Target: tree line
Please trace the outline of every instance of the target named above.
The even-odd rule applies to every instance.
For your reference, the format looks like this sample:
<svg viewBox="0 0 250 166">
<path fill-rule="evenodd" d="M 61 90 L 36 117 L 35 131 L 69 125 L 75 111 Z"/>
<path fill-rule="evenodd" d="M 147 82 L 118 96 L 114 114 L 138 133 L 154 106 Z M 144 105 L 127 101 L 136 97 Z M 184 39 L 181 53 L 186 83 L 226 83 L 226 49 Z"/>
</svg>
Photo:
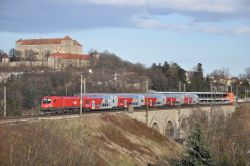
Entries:
<svg viewBox="0 0 250 166">
<path fill-rule="evenodd" d="M 99 56 L 98 63 L 90 62 L 90 66 L 87 68 L 77 68 L 69 67 L 61 71 L 56 71 L 46 68 L 32 68 L 22 67 L 15 71 L 22 71 L 25 73 L 16 76 L 14 75 L 7 80 L 7 109 L 10 110 L 11 114 L 20 114 L 22 109 L 23 110 L 39 107 L 42 97 L 48 95 L 66 95 L 66 88 L 67 90 L 67 95 L 73 95 L 79 93 L 80 87 L 80 79 L 79 74 L 83 74 L 87 81 L 87 92 L 107 93 L 126 92 L 146 92 L 146 80 L 149 79 L 149 89 L 157 91 L 179 91 L 179 87 L 183 91 L 208 91 L 215 90 L 220 91 L 221 84 L 219 80 L 225 79 L 229 76 L 229 72 L 226 69 L 216 70 L 209 75 L 204 76 L 203 70 L 203 66 L 200 62 L 194 67 L 192 71 L 187 71 L 181 67 L 178 63 L 172 62 L 170 63 L 166 61 L 162 64 L 153 63 L 151 67 L 146 67 L 142 64 L 138 63 L 136 64 L 123 60 L 116 55 L 107 51 L 98 52 Z M 235 93 L 238 92 L 239 96 L 244 97 L 247 88 L 250 90 L 249 82 L 250 76 L 250 68 L 232 83 L 233 87 L 227 87 L 226 92 L 231 90 Z M 0 85 L 0 100 L 3 100 L 3 82 Z M 4 72 L 12 71 L 12 68 L 6 68 Z M 89 53 L 92 54 L 96 54 L 96 50 Z"/>
</svg>

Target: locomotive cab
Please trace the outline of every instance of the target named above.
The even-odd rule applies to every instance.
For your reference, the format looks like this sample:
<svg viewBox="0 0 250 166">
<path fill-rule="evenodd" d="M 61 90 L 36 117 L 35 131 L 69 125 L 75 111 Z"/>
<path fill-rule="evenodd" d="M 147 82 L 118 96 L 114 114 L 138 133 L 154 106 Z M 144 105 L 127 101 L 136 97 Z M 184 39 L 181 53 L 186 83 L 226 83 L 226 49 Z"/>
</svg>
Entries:
<svg viewBox="0 0 250 166">
<path fill-rule="evenodd" d="M 46 112 L 51 111 L 52 105 L 52 97 L 46 96 L 44 97 L 43 97 L 41 105 L 41 111 Z"/>
</svg>

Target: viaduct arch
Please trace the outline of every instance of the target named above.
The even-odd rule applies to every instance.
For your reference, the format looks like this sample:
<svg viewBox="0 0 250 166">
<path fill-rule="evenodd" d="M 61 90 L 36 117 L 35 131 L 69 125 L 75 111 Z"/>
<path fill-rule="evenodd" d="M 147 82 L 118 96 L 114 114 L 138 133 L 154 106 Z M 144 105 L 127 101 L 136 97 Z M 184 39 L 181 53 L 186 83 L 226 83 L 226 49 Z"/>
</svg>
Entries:
<svg viewBox="0 0 250 166">
<path fill-rule="evenodd" d="M 128 115 L 135 119 L 136 119 L 146 124 L 150 127 L 159 132 L 163 135 L 169 137 L 173 139 L 185 139 L 189 125 L 187 119 L 193 112 L 194 111 L 202 111 L 207 113 L 207 115 L 210 115 L 211 111 L 218 111 L 218 109 L 213 110 L 210 106 L 205 106 L 198 108 L 194 107 L 186 108 L 181 108 L 179 111 L 178 108 L 177 108 L 153 110 L 148 111 L 148 115 L 145 110 L 143 111 L 136 111 L 128 113 Z M 225 115 L 229 115 L 235 111 L 235 106 L 231 105 L 226 105 L 224 106 L 220 106 L 222 111 Z"/>
</svg>

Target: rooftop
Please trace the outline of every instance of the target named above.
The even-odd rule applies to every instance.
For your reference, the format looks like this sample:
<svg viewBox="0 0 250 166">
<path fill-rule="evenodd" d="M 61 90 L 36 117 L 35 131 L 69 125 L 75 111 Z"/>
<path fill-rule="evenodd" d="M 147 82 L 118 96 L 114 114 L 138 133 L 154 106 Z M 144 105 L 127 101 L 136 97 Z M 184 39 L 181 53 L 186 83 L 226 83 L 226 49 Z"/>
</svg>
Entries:
<svg viewBox="0 0 250 166">
<path fill-rule="evenodd" d="M 15 42 L 18 43 L 22 45 L 37 45 L 52 44 L 61 44 L 63 40 L 71 40 L 73 41 L 75 46 L 83 46 L 80 43 L 75 40 L 74 40 L 68 36 L 63 37 L 65 38 L 54 38 L 42 39 L 44 38 L 38 39 L 24 39 L 26 40 L 20 39 Z"/>
</svg>

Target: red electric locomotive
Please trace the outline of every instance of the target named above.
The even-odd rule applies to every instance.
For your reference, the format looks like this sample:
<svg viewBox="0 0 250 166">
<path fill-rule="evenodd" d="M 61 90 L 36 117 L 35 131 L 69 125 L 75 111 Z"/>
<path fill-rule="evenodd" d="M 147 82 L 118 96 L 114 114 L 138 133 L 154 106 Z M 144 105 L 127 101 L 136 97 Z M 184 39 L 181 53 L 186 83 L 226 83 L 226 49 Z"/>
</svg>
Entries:
<svg viewBox="0 0 250 166">
<path fill-rule="evenodd" d="M 77 96 L 46 96 L 42 98 L 41 109 L 44 112 L 62 112 L 67 110 L 74 111 L 78 110 L 80 107 L 80 98 Z"/>
</svg>

